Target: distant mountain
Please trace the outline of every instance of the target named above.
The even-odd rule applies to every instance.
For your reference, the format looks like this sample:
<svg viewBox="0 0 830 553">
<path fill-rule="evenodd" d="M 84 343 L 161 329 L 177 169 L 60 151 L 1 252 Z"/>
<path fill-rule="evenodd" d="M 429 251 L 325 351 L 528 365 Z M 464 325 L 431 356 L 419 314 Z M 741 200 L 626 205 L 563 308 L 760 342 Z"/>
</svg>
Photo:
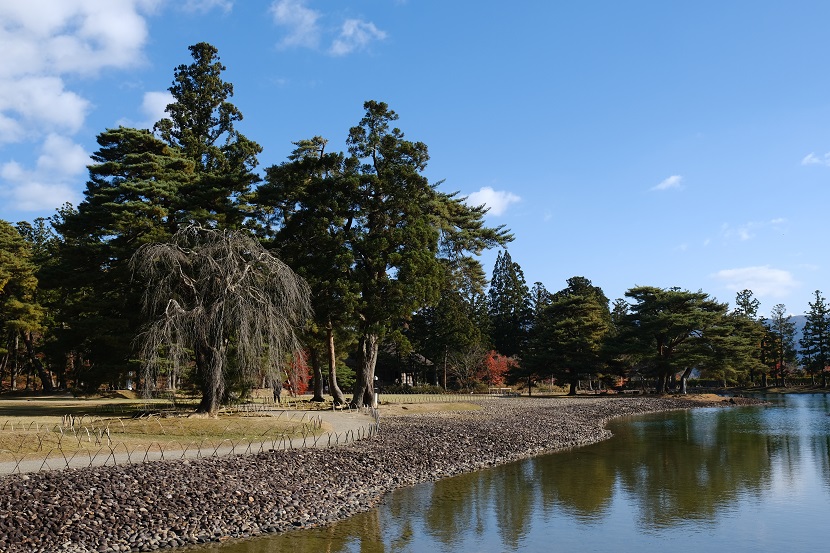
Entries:
<svg viewBox="0 0 830 553">
<path fill-rule="evenodd" d="M 803 336 L 803 332 L 804 326 L 807 320 L 807 315 L 798 315 L 796 316 L 792 316 L 791 321 L 795 326 L 795 341 L 796 349 L 800 351 L 800 341 Z"/>
</svg>

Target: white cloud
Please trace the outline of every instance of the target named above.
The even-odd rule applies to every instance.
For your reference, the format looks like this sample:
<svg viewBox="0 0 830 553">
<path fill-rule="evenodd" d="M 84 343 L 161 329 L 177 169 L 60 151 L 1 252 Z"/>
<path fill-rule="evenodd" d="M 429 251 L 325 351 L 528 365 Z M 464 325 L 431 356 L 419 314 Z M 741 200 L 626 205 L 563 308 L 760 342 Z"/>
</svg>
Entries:
<svg viewBox="0 0 830 553">
<path fill-rule="evenodd" d="M 163 118 L 167 117 L 166 109 L 169 104 L 174 103 L 174 99 L 172 95 L 169 91 L 151 91 L 144 94 L 141 109 L 147 120 L 153 122 L 146 128 L 153 128 L 151 126 Z"/>
<path fill-rule="evenodd" d="M 320 24 L 324 16 L 323 12 L 308 7 L 308 0 L 273 0 L 270 9 L 275 24 L 285 29 L 286 33 L 279 44 L 282 48 L 299 47 L 317 49 L 332 27 L 325 27 Z M 374 41 L 387 38 L 387 33 L 377 28 L 374 23 L 353 18 L 349 18 L 342 22 L 337 28 L 338 35 L 334 38 L 328 51 L 331 55 L 342 56 L 364 49 Z"/>
<path fill-rule="evenodd" d="M 387 34 L 379 29 L 372 23 L 354 19 L 348 19 L 343 23 L 340 34 L 334 41 L 329 52 L 336 56 L 346 55 L 354 51 L 363 49 L 369 45 L 373 40 L 384 40 Z"/>
<path fill-rule="evenodd" d="M 147 38 L 148 30 L 141 12 L 149 12 L 158 4 L 158 0 L 124 0 L 117 2 L 82 0 L 28 0 L 24 2 L 0 2 L 0 50 L 4 51 L 4 62 L 0 68 L 0 76 L 9 77 L 37 74 L 93 73 L 105 67 L 126 67 L 141 61 L 141 50 Z"/>
<path fill-rule="evenodd" d="M 279 44 L 284 47 L 301 47 L 316 48 L 320 40 L 321 31 L 318 25 L 320 15 L 318 11 L 308 8 L 305 0 L 277 0 L 272 3 L 270 10 L 277 25 L 287 29 L 288 33 Z"/>
<path fill-rule="evenodd" d="M 1 125 L 9 129 L 9 134 L 0 134 L 0 142 L 17 142 L 30 138 L 34 138 L 43 133 L 57 131 L 75 133 L 81 128 L 91 104 L 76 93 L 65 90 L 62 78 L 55 76 L 24 76 L 17 79 L 0 79 L 0 116 L 6 123 Z"/>
<path fill-rule="evenodd" d="M 729 290 L 735 292 L 745 289 L 751 289 L 756 295 L 774 298 L 783 298 L 800 285 L 789 271 L 778 269 L 766 265 L 722 270 L 710 276 L 722 283 Z"/>
<path fill-rule="evenodd" d="M 0 131 L 0 142 L 8 143 L 34 139 L 53 132 L 74 133 L 80 129 L 92 105 L 76 92 L 67 89 L 65 78 L 69 76 L 87 76 L 107 67 L 130 67 L 143 61 L 142 49 L 147 39 L 148 31 L 142 12 L 151 12 L 161 0 L 122 0 L 118 2 L 87 0 L 27 0 L 23 2 L 0 2 L 0 49 L 3 53 L 3 61 L 0 65 Z"/>
<path fill-rule="evenodd" d="M 519 202 L 522 199 L 516 195 L 506 191 L 496 191 L 490 187 L 483 187 L 478 191 L 470 194 L 466 200 L 467 205 L 478 206 L 485 205 L 488 209 L 488 213 L 494 215 L 499 216 L 505 213 L 510 204 Z"/>
<path fill-rule="evenodd" d="M 758 222 L 751 221 L 737 227 L 733 227 L 727 223 L 722 224 L 722 234 L 724 238 L 729 239 L 736 238 L 742 241 L 746 241 L 755 238 L 757 232 L 767 228 L 780 229 L 781 225 L 787 222 L 787 219 L 778 217 L 768 221 Z"/>
<path fill-rule="evenodd" d="M 76 203 L 78 194 L 70 183 L 79 175 L 83 173 L 90 162 L 89 154 L 80 146 L 65 136 L 50 134 L 46 138 L 41 148 L 41 153 L 37 160 L 35 169 L 28 170 L 13 160 L 0 165 L 0 198 L 14 209 L 25 211 L 42 211 L 57 207 L 66 202 Z"/>
<path fill-rule="evenodd" d="M 0 52 L 4 53 L 0 67 L 0 145 L 24 142 L 32 143 L 31 150 L 40 153 L 31 169 L 14 160 L 0 159 L 0 195 L 6 205 L 25 210 L 46 210 L 75 199 L 71 184 L 84 169 L 90 158 L 70 137 L 82 129 L 93 104 L 69 84 L 80 78 L 84 80 L 106 68 L 129 68 L 144 62 L 143 49 L 149 36 L 145 16 L 153 12 L 164 0 L 26 0 L 22 1 L 0 1 Z"/>
<path fill-rule="evenodd" d="M 823 156 L 819 157 L 815 153 L 811 152 L 802 159 L 801 164 L 804 165 L 821 165 L 830 166 L 830 152 L 824 154 Z"/>
<path fill-rule="evenodd" d="M 143 118 L 141 121 L 134 121 L 128 118 L 122 118 L 117 121 L 118 125 L 142 129 L 152 129 L 156 122 L 167 116 L 166 109 L 167 105 L 173 103 L 174 99 L 168 91 L 151 91 L 145 93 L 140 108 Z"/>
<path fill-rule="evenodd" d="M 660 191 L 672 189 L 681 189 L 682 187 L 681 182 L 682 184 L 683 177 L 679 175 L 673 175 L 665 179 L 655 186 L 650 189 L 656 191 Z"/>
</svg>

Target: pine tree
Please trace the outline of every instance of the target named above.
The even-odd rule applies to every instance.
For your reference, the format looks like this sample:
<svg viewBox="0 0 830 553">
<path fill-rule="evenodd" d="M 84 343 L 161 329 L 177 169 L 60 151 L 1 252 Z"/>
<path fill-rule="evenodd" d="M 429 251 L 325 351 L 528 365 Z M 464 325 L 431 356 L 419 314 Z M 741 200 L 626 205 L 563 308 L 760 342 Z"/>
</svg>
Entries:
<svg viewBox="0 0 830 553">
<path fill-rule="evenodd" d="M 718 326 L 722 324 L 728 305 L 719 303 L 701 291 L 691 292 L 676 288 L 666 289 L 644 286 L 629 289 L 625 296 L 633 300 L 617 340 L 622 344 L 621 350 L 632 357 L 643 368 L 658 379 L 658 393 L 666 393 L 676 374 L 681 373 L 682 386 L 692 369 L 704 363 L 713 355 L 711 346 Z"/>
<path fill-rule="evenodd" d="M 315 323 L 308 329 L 306 341 L 320 344 L 327 362 L 329 389 L 337 405 L 347 402 L 337 379 L 339 351 L 352 345 L 357 337 L 348 330 L 356 326 L 355 314 L 359 293 L 358 283 L 348 277 L 354 264 L 354 257 L 349 241 L 356 200 L 357 183 L 354 165 L 347 165 L 344 154 L 325 152 L 327 142 L 322 136 L 296 142 L 296 147 L 285 163 L 267 168 L 265 181 L 256 192 L 255 201 L 260 233 L 264 241 L 309 283 Z M 312 365 L 315 371 L 315 399 L 322 399 L 322 377 L 318 356 L 312 355 Z"/>
<path fill-rule="evenodd" d="M 806 319 L 801 340 L 800 340 L 802 364 L 814 380 L 817 373 L 822 374 L 822 386 L 827 387 L 826 370 L 830 361 L 830 307 L 818 289 L 814 293 L 814 301 L 809 303 L 809 310 L 805 313 Z"/>
<path fill-rule="evenodd" d="M 553 376 L 560 382 L 569 384 L 569 395 L 575 395 L 580 376 L 591 376 L 600 373 L 604 343 L 611 328 L 611 319 L 607 299 L 601 289 L 592 285 L 591 281 L 583 277 L 568 278 L 568 286 L 553 295 L 550 302 L 536 318 L 527 353 L 521 362 L 541 377 Z"/>
<path fill-rule="evenodd" d="M 75 208 L 64 208 L 52 221 L 59 236 L 57 254 L 60 261 L 43 267 L 44 284 L 60 299 L 56 315 L 60 323 L 57 336 L 65 348 L 64 355 L 72 351 L 81 356 L 90 367 L 84 376 L 84 385 L 93 388 L 104 382 L 116 383 L 129 372 L 139 369 L 132 361 L 133 339 L 140 323 L 139 292 L 128 267 L 129 259 L 143 243 L 168 241 L 182 221 L 188 218 L 182 191 L 193 178 L 195 164 L 145 130 L 120 127 L 106 130 L 97 137 L 99 148 L 93 155 L 83 201 Z"/>
<path fill-rule="evenodd" d="M 746 374 L 750 383 L 754 383 L 756 379 L 756 374 L 761 373 L 765 380 L 767 368 L 762 360 L 763 354 L 762 347 L 766 331 L 764 326 L 758 318 L 760 303 L 754 296 L 752 290 L 744 289 L 736 294 L 735 309 L 730 313 L 733 329 L 733 337 L 738 345 L 737 356 L 740 371 Z"/>
<path fill-rule="evenodd" d="M 523 352 L 532 320 L 532 315 L 530 294 L 520 266 L 512 261 L 510 254 L 505 250 L 497 255 L 488 294 L 491 325 L 491 338 L 496 350 L 503 355 L 510 357 L 518 356 Z"/>
<path fill-rule="evenodd" d="M 767 336 L 764 343 L 766 364 L 770 369 L 777 384 L 786 386 L 786 376 L 793 369 L 793 365 L 796 361 L 795 336 L 795 327 L 790 315 L 786 314 L 786 306 L 782 304 L 776 304 L 771 311 L 770 317 L 763 322 L 767 329 Z"/>
<path fill-rule="evenodd" d="M 352 328 L 356 336 L 357 366 L 352 402 L 359 405 L 372 403 L 376 362 L 381 341 L 388 338 L 403 348 L 411 347 L 401 330 L 411 319 L 414 312 L 437 301 L 447 276 L 447 266 L 440 253 L 444 243 L 467 268 L 474 272 L 474 264 L 466 261 L 493 243 L 507 242 L 504 232 L 482 226 L 483 209 L 469 208 L 453 196 L 440 193 L 422 174 L 429 158 L 426 144 L 406 140 L 402 131 L 391 126 L 399 116 L 383 102 L 369 101 L 364 104 L 365 116 L 348 134 L 348 155 L 324 153 L 325 139 L 317 138 L 300 142 L 287 163 L 268 169 L 267 183 L 258 190 L 257 203 L 261 234 L 274 237 L 274 244 L 310 281 L 318 326 L 334 329 L 335 325 Z"/>
<path fill-rule="evenodd" d="M 35 354 L 33 347 L 33 333 L 40 331 L 44 314 L 43 309 L 36 301 L 37 280 L 35 276 L 36 267 L 31 260 L 32 254 L 30 246 L 17 230 L 7 222 L 0 219 L 0 338 L 0 384 L 9 364 L 16 365 L 13 357 L 18 355 L 17 346 L 22 338 L 25 345 L 29 360 L 35 368 L 41 380 L 44 391 L 51 391 L 53 387 L 51 378 Z M 12 382 L 16 375 L 12 373 Z"/>
<path fill-rule="evenodd" d="M 182 188 L 181 195 L 188 200 L 187 214 L 190 221 L 220 228 L 239 228 L 248 213 L 247 195 L 258 178 L 253 171 L 258 164 L 257 156 L 262 150 L 258 144 L 244 136 L 235 128 L 235 124 L 243 119 L 242 113 L 229 100 L 234 94 L 233 84 L 223 80 L 220 74 L 227 69 L 220 61 L 217 48 L 207 43 L 203 42 L 188 47 L 194 62 L 189 65 L 179 65 L 174 72 L 174 80 L 169 90 L 175 100 L 166 109 L 168 116 L 156 123 L 154 129 L 165 143 L 180 150 L 183 156 L 195 163 L 195 178 Z"/>
</svg>

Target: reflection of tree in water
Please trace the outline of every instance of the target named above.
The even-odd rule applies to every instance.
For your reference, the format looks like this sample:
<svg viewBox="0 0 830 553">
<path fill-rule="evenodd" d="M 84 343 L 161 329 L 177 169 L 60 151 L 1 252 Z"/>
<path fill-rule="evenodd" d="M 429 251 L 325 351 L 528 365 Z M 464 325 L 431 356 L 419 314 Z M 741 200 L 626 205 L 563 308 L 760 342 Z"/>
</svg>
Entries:
<svg viewBox="0 0 830 553">
<path fill-rule="evenodd" d="M 446 480 L 434 486 L 430 502 L 424 513 L 424 525 L 427 532 L 449 548 L 458 542 L 460 536 L 473 533 L 480 539 L 485 539 L 494 532 L 488 526 L 494 519 L 497 531 L 505 549 L 516 550 L 523 536 L 527 534 L 536 502 L 535 490 L 538 484 L 529 463 L 513 463 L 494 470 L 487 470 Z"/>
<path fill-rule="evenodd" d="M 472 532 L 479 536 L 484 533 L 487 515 L 486 511 L 490 497 L 488 481 L 492 478 L 490 470 L 477 473 L 464 475 L 449 479 L 431 487 L 430 499 L 423 512 L 425 531 L 443 544 L 449 546 L 457 542 L 459 535 Z"/>
<path fill-rule="evenodd" d="M 492 474 L 493 482 L 491 488 L 495 494 L 495 499 L 492 503 L 496 511 L 496 518 L 500 536 L 506 549 L 516 550 L 522 537 L 528 533 L 532 516 L 536 502 L 536 493 L 533 491 L 537 488 L 531 465 L 527 463 L 512 463 L 499 473 L 488 471 Z"/>
<path fill-rule="evenodd" d="M 291 531 L 284 534 L 259 537 L 249 540 L 232 542 L 198 549 L 199 553 L 271 553 L 283 551 L 289 551 L 293 553 L 345 553 L 349 552 L 372 553 L 386 553 L 383 535 L 390 536 L 390 526 L 382 524 L 379 517 L 380 509 L 375 509 L 356 515 L 335 525 L 305 530 Z M 400 551 L 400 549 L 392 547 L 389 552 Z M 383 526 L 385 534 L 380 534 Z"/>
<path fill-rule="evenodd" d="M 830 394 L 822 394 L 820 400 L 816 400 L 814 416 L 817 428 L 810 435 L 810 445 L 815 467 L 816 473 L 820 475 L 824 488 L 830 490 L 830 432 L 828 432 L 828 426 L 830 426 Z"/>
<path fill-rule="evenodd" d="M 541 524 L 550 530 L 552 521 L 602 522 L 614 509 L 626 507 L 614 498 L 635 505 L 637 525 L 647 532 L 684 525 L 689 521 L 714 522 L 739 499 L 751 496 L 762 498 L 775 485 L 789 485 L 811 450 L 816 469 L 830 488 L 830 420 L 816 407 L 808 418 L 785 416 L 782 409 L 741 408 L 673 412 L 620 421 L 611 426 L 616 439 L 566 452 L 536 458 L 393 493 L 379 509 L 356 516 L 328 528 L 291 533 L 249 548 L 216 549 L 222 553 L 263 553 L 267 551 L 393 553 L 430 547 L 447 552 L 476 541 L 505 550 L 518 551 L 530 538 L 533 524 Z M 830 412 L 830 401 L 826 401 L 823 412 Z"/>
<path fill-rule="evenodd" d="M 672 412 L 643 419 L 618 422 L 612 426 L 616 439 L 571 451 L 534 460 L 535 479 L 539 482 L 546 517 L 558 508 L 579 518 L 584 522 L 601 521 L 610 508 L 616 486 L 620 485 L 639 506 L 639 517 L 645 528 L 673 527 L 689 520 L 714 521 L 719 511 L 741 494 L 758 494 L 770 480 L 771 460 L 783 451 L 793 451 L 792 445 L 770 442 L 759 431 L 758 413 L 719 410 L 708 413 Z"/>
<path fill-rule="evenodd" d="M 534 462 L 535 479 L 539 484 L 544 515 L 548 518 L 559 508 L 585 521 L 595 520 L 604 515 L 610 505 L 615 481 L 613 459 L 603 454 L 597 454 L 596 446 L 577 449 L 570 452 L 541 458 Z"/>
<path fill-rule="evenodd" d="M 630 446 L 616 452 L 618 476 L 625 490 L 632 495 L 640 506 L 640 518 L 646 528 L 670 527 L 682 524 L 687 520 L 715 521 L 719 512 L 741 494 L 759 494 L 770 481 L 771 461 L 778 447 L 759 432 L 758 414 L 734 410 L 705 413 L 673 412 L 648 420 L 653 422 L 616 426 L 614 431 L 620 434 L 621 442 Z"/>
</svg>

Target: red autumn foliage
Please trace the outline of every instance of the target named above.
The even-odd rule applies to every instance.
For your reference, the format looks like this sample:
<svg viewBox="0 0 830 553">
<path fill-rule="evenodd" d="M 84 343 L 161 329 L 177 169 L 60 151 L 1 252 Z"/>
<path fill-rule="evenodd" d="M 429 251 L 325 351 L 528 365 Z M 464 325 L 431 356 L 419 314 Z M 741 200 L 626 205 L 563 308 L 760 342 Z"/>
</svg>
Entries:
<svg viewBox="0 0 830 553">
<path fill-rule="evenodd" d="M 482 363 L 480 378 L 490 386 L 499 387 L 504 386 L 506 373 L 511 369 L 517 367 L 516 361 L 512 358 L 504 356 L 491 349 L 485 356 Z"/>
<path fill-rule="evenodd" d="M 288 388 L 292 396 L 296 397 L 303 394 L 307 391 L 310 378 L 310 373 L 308 363 L 308 354 L 304 349 L 295 354 L 291 362 L 287 364 L 286 370 L 288 381 Z"/>
</svg>

